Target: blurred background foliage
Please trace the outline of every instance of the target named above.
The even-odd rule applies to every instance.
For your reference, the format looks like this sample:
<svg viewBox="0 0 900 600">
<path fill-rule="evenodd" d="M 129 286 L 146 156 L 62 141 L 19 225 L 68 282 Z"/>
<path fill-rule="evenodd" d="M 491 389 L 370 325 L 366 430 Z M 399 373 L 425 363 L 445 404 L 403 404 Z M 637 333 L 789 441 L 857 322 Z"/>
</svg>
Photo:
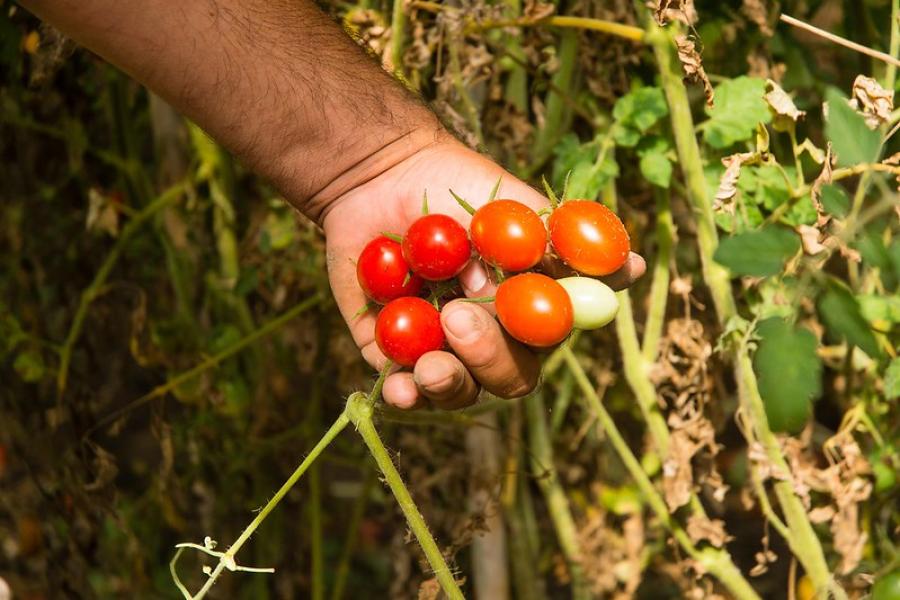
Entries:
<svg viewBox="0 0 900 600">
<path fill-rule="evenodd" d="M 722 240 L 714 258 L 730 271 L 738 316 L 718 321 L 697 248 L 698 225 L 664 85 L 649 47 L 623 37 L 536 22 L 553 13 L 641 26 L 634 4 L 621 0 L 446 3 L 361 0 L 324 5 L 368 50 L 418 90 L 460 137 L 535 184 L 545 175 L 558 190 L 568 174 L 575 195 L 615 202 L 651 271 L 631 291 L 616 327 L 580 336 L 572 347 L 633 451 L 696 543 L 726 549 L 763 598 L 811 598 L 810 583 L 767 518 L 753 474 L 771 466 L 748 441 L 727 349 L 747 346 L 771 428 L 775 429 L 832 571 L 852 597 L 864 597 L 874 578 L 897 568 L 900 364 L 897 360 L 900 267 L 893 128 L 900 114 L 861 114 L 844 103 L 860 73 L 894 88 L 896 73 L 878 61 L 776 22 L 779 10 L 875 49 L 891 51 L 892 6 L 888 0 L 696 1 L 673 16 L 688 23 L 717 100 L 705 108 L 703 85 L 689 86 L 705 179 Z M 0 3 L 0 509 L 0 575 L 19 598 L 177 598 L 168 567 L 175 543 L 209 536 L 230 544 L 340 411 L 347 393 L 369 387 L 374 376 L 362 362 L 329 296 L 321 234 L 198 129 L 121 73 L 7 1 Z M 679 598 L 728 593 L 671 542 L 585 402 L 571 369 L 555 354 L 539 394 L 524 403 L 489 400 L 482 408 L 451 414 L 381 414 L 380 428 L 438 541 L 464 577 L 471 572 L 480 533 L 500 513 L 506 523 L 514 598 L 569 598 L 584 583 L 598 597 Z M 275 575 L 227 575 L 214 587 L 214 598 L 435 597 L 434 584 L 397 508 L 356 437 L 345 433 L 256 533 L 241 562 L 276 567 Z M 676 451 L 661 456 L 645 423 L 646 413 L 665 415 Z M 788 92 L 804 118 L 786 117 L 764 100 L 770 80 Z M 838 155 L 833 182 L 821 178 L 828 141 Z M 197 559 L 185 559 L 182 578 L 194 585 L 203 580 Z M 720 159 L 745 153 L 739 176 Z M 575 525 L 574 539 L 563 534 L 567 517 Z M 562 490 L 565 508 L 547 503 Z M 827 125 L 820 107 L 830 100 Z"/>
</svg>

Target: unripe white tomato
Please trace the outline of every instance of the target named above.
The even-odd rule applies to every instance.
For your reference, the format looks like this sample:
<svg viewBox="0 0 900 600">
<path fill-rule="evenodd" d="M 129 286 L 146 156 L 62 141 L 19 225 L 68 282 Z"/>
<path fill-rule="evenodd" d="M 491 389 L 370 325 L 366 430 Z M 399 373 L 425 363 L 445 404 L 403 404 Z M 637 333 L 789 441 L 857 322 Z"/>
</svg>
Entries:
<svg viewBox="0 0 900 600">
<path fill-rule="evenodd" d="M 619 307 L 618 299 L 614 291 L 608 286 L 599 280 L 587 277 L 574 276 L 557 280 L 570 297 L 574 313 L 574 328 L 585 330 L 597 329 L 611 322 L 615 317 Z"/>
</svg>

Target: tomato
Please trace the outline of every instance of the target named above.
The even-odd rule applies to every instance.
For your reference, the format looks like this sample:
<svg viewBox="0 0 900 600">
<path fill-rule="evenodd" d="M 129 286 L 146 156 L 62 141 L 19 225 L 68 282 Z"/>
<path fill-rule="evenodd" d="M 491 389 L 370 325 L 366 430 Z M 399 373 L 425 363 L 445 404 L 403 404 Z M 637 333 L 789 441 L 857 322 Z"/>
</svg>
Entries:
<svg viewBox="0 0 900 600">
<path fill-rule="evenodd" d="M 439 350 L 444 344 L 445 340 L 438 310 L 426 300 L 415 297 L 404 297 L 392 301 L 383 308 L 376 319 L 375 336 L 377 345 L 386 356 L 397 364 L 411 368 L 421 356 L 430 351 Z"/>
<path fill-rule="evenodd" d="M 427 280 L 436 281 L 449 279 L 457 275 L 467 263 L 471 255 L 471 247 L 465 229 L 456 221 L 447 215 L 437 214 L 429 214 L 418 219 L 411 225 L 403 239 L 402 247 L 403 255 L 413 272 Z"/>
<path fill-rule="evenodd" d="M 587 277 L 574 276 L 557 280 L 567 293 L 573 306 L 574 322 L 575 329 L 590 330 L 602 327 L 614 319 L 619 307 L 618 299 L 614 291 L 601 281 Z"/>
<path fill-rule="evenodd" d="M 360 286 L 366 295 L 377 303 L 384 304 L 401 296 L 418 296 L 424 281 L 418 276 L 410 272 L 409 267 L 402 255 L 401 244 L 385 236 L 379 236 L 368 243 L 363 250 L 357 262 L 357 278 Z"/>
<path fill-rule="evenodd" d="M 900 599 L 900 568 L 895 570 L 879 578 L 875 583 L 872 589 L 871 600 L 896 600 Z"/>
<path fill-rule="evenodd" d="M 548 347 L 559 343 L 570 334 L 573 324 L 573 307 L 566 290 L 552 278 L 536 273 L 524 273 L 505 280 L 496 291 L 495 302 L 498 318 L 505 329 L 512 337 L 526 344 L 537 347 Z"/>
<path fill-rule="evenodd" d="M 547 232 L 541 219 L 536 212 L 529 207 L 514 200 L 495 200 L 484 205 L 474 213 L 470 227 L 471 240 L 478 254 L 487 262 L 504 270 L 516 272 L 529 269 L 540 261 L 545 251 L 547 240 Z"/>
<path fill-rule="evenodd" d="M 620 268 L 627 260 L 630 250 L 629 236 L 621 220 L 609 209 L 600 203 L 588 200 L 571 200 L 563 203 L 552 212 L 549 221 L 550 240 L 554 249 L 561 259 L 574 269 L 586 275 L 599 276 L 611 274 Z"/>
</svg>

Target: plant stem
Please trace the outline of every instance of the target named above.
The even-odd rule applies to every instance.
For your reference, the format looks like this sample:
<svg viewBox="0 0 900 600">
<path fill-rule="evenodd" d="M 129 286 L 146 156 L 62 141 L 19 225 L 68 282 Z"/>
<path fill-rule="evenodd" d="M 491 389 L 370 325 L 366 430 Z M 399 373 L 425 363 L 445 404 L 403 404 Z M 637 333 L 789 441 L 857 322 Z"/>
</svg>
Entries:
<svg viewBox="0 0 900 600">
<path fill-rule="evenodd" d="M 336 420 L 329 429 L 281 487 L 259 512 L 253 520 L 241 534 L 232 546 L 227 550 L 198 593 L 193 596 L 193 600 L 199 600 L 203 598 L 227 566 L 234 563 L 234 557 L 241 548 L 249 539 L 259 526 L 278 504 L 337 435 L 346 427 L 350 420 L 345 410 Z"/>
<path fill-rule="evenodd" d="M 102 418 L 99 422 L 92 427 L 84 434 L 85 438 L 95 431 L 148 402 L 169 392 L 207 370 L 217 365 L 234 354 L 263 337 L 275 331 L 291 320 L 307 310 L 319 304 L 323 299 L 322 295 L 317 294 L 296 305 L 281 315 L 273 319 L 216 354 L 203 361 L 194 367 L 174 377 L 165 383 L 155 388 L 150 392 L 132 401 Z"/>
<path fill-rule="evenodd" d="M 648 39 L 653 47 L 665 93 L 670 107 L 671 123 L 681 166 L 687 183 L 688 195 L 696 216 L 698 241 L 705 281 L 713 298 L 720 324 L 724 326 L 737 314 L 728 272 L 714 261 L 713 256 L 718 243 L 718 236 L 705 182 L 705 177 L 686 90 L 681 75 L 671 31 L 664 32 L 644 13 Z M 791 536 L 790 545 L 817 589 L 831 589 L 838 598 L 845 597 L 842 590 L 832 582 L 822 547 L 812 528 L 801 500 L 795 494 L 789 481 L 779 481 L 775 486 L 775 491 L 786 517 Z M 770 459 L 777 465 L 784 462 L 775 438 L 768 425 L 746 345 L 740 344 L 734 350 L 732 359 L 735 367 L 742 408 L 751 418 L 756 435 L 766 448 Z"/>
<path fill-rule="evenodd" d="M 639 345 L 632 308 L 630 292 L 626 289 L 616 293 L 619 299 L 619 308 L 615 320 L 615 325 L 621 351 L 626 379 L 635 394 L 639 407 L 646 422 L 660 460 L 664 460 L 668 453 L 669 431 L 657 403 L 656 391 L 648 376 L 649 364 L 644 358 Z M 606 187 L 606 197 L 611 209 L 617 210 L 615 181 L 613 178 Z M 669 288 L 666 282 L 661 312 L 665 312 L 665 296 Z M 665 314 L 658 317 L 660 328 Z M 665 261 L 665 269 L 668 274 L 668 260 Z M 658 275 L 654 271 L 654 286 Z"/>
<path fill-rule="evenodd" d="M 577 32 L 568 30 L 562 33 L 558 50 L 559 68 L 552 78 L 552 85 L 545 98 L 545 115 L 544 126 L 536 132 L 532 152 L 534 165 L 540 165 L 544 163 L 551 153 L 561 134 L 565 129 L 564 124 L 567 114 L 564 96 L 569 96 L 577 62 L 578 38 Z"/>
<path fill-rule="evenodd" d="M 564 346 L 563 357 L 575 376 L 576 381 L 581 388 L 607 437 L 634 481 L 643 494 L 649 506 L 663 525 L 668 529 L 679 544 L 690 556 L 701 563 L 705 569 L 720 581 L 737 600 L 761 600 L 737 568 L 726 550 L 709 547 L 698 549 L 677 522 L 673 520 L 668 508 L 616 426 L 614 421 L 603 406 L 592 385 L 571 349 Z"/>
<path fill-rule="evenodd" d="M 900 0 L 892 0 L 891 7 L 891 29 L 889 51 L 890 56 L 897 57 L 900 52 Z M 885 90 L 894 91 L 896 83 L 897 65 L 890 62 L 886 69 L 884 84 Z"/>
<path fill-rule="evenodd" d="M 445 594 L 452 600 L 463 600 L 464 597 L 424 520 L 380 438 L 372 420 L 373 408 L 369 403 L 367 395 L 358 392 L 351 395 L 348 399 L 345 413 L 354 424 L 370 451 L 400 507 L 410 528 L 418 541 L 435 575 Z"/>
<path fill-rule="evenodd" d="M 548 434 L 545 416 L 545 409 L 542 392 L 538 390 L 524 399 L 528 430 L 529 450 L 532 469 L 542 492 L 556 533 L 560 548 L 566 561 L 572 584 L 572 597 L 577 600 L 591 598 L 590 588 L 584 574 L 576 527 L 567 497 L 558 479 L 554 463 L 552 444 Z"/>
<path fill-rule="evenodd" d="M 186 183 L 182 182 L 171 187 L 160 195 L 129 220 L 88 287 L 82 292 L 76 312 L 66 338 L 60 349 L 60 363 L 57 375 L 57 396 L 61 399 L 66 387 L 73 348 L 81 333 L 89 306 L 99 294 L 127 244 L 136 232 L 159 211 L 179 199 L 186 189 Z"/>
<path fill-rule="evenodd" d="M 644 329 L 644 335 L 642 345 L 642 353 L 644 360 L 648 365 L 655 362 L 659 351 L 659 342 L 661 338 L 665 320 L 667 299 L 669 291 L 671 250 L 675 236 L 675 226 L 672 218 L 670 206 L 670 199 L 668 190 L 661 190 L 656 192 L 657 207 L 656 222 L 656 261 L 654 266 L 648 304 L 648 313 Z"/>
</svg>

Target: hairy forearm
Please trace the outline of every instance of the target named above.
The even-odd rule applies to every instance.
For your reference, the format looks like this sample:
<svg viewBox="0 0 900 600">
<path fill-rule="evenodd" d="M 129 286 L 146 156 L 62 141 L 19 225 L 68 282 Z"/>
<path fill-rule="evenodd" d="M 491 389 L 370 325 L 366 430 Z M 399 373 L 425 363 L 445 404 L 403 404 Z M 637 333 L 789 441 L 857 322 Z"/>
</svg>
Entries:
<svg viewBox="0 0 900 600">
<path fill-rule="evenodd" d="M 26 8 L 125 71 L 174 105 L 248 165 L 273 181 L 292 202 L 312 219 L 320 220 L 335 199 L 444 135 L 434 116 L 385 73 L 309 0 L 20 0 Z"/>
</svg>

